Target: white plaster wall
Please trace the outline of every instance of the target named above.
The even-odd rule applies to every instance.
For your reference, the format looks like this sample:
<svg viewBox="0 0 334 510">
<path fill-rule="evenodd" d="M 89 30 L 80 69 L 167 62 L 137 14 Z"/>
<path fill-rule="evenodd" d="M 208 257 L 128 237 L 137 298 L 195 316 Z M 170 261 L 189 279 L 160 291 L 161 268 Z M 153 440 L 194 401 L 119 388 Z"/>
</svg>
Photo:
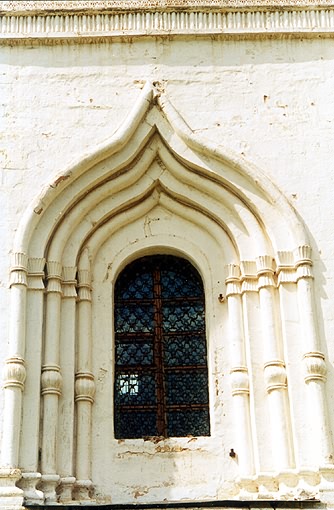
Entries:
<svg viewBox="0 0 334 510">
<path fill-rule="evenodd" d="M 8 296 L 8 274 L 13 237 L 23 212 L 31 201 L 60 171 L 90 148 L 109 137 L 126 117 L 138 96 L 142 80 L 158 80 L 163 82 L 167 95 L 192 129 L 215 142 L 244 155 L 247 160 L 258 165 L 284 192 L 308 227 L 313 243 L 319 324 L 329 362 L 334 362 L 334 349 L 332 345 L 334 310 L 334 270 L 332 217 L 334 212 L 332 159 L 334 103 L 334 80 L 333 39 L 225 41 L 207 39 L 181 40 L 152 39 L 96 45 L 2 47 L 0 51 L 1 111 L 1 205 L 0 236 L 2 247 L 0 254 L 0 300 L 1 362 L 6 355 L 9 301 Z M 329 364 L 328 385 L 332 426 L 334 422 L 334 372 Z"/>
</svg>

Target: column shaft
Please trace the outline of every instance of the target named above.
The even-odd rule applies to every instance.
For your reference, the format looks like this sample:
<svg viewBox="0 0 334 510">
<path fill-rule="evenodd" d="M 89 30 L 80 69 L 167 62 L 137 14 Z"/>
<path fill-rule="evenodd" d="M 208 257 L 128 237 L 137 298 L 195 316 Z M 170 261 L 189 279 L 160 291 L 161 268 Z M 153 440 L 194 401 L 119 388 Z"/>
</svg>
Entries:
<svg viewBox="0 0 334 510">
<path fill-rule="evenodd" d="M 94 376 L 91 372 L 91 352 L 92 348 L 91 343 L 92 313 L 91 306 L 90 265 L 87 251 L 85 250 L 82 255 L 79 262 L 78 279 L 79 298 L 78 307 L 78 337 L 77 360 L 77 367 L 75 387 L 75 398 L 77 405 L 76 460 L 76 499 L 83 501 L 90 499 L 92 486 L 91 477 L 91 416 L 95 390 Z"/>
<path fill-rule="evenodd" d="M 22 478 L 18 484 L 24 491 L 25 501 L 30 504 L 40 504 L 43 499 L 43 493 L 36 488 L 41 478 L 38 465 L 39 461 L 38 454 L 39 446 L 40 413 L 41 387 L 40 372 L 41 368 L 44 303 L 44 274 L 45 258 L 30 258 L 28 262 L 27 324 L 26 331 L 26 360 L 29 371 L 25 386 L 22 420 L 22 443 L 25 447 L 21 449 L 19 458 L 22 471 Z"/>
<path fill-rule="evenodd" d="M 43 426 L 41 459 L 42 481 L 42 486 L 47 503 L 57 501 L 56 488 L 59 482 L 59 476 L 57 473 L 57 451 L 58 429 L 58 402 L 61 391 L 62 383 L 59 362 L 60 323 L 61 301 L 61 264 L 56 261 L 47 261 L 48 277 L 46 308 L 46 319 L 44 353 L 44 362 L 42 368 L 42 376 L 41 381 L 43 400 Z"/>
<path fill-rule="evenodd" d="M 259 281 L 258 283 L 262 323 L 264 358 L 265 359 L 264 370 L 270 416 L 272 437 L 273 457 L 275 467 L 279 472 L 288 470 L 294 467 L 294 457 L 293 453 L 291 425 L 288 400 L 287 385 L 287 380 L 281 336 L 280 321 L 278 303 L 276 293 L 276 284 L 274 278 L 274 269 L 272 256 L 262 256 L 257 258 L 257 265 Z"/>
<path fill-rule="evenodd" d="M 76 323 L 76 267 L 63 267 L 63 280 L 62 284 L 63 294 L 61 313 L 60 342 L 60 364 L 62 372 L 62 393 L 60 400 L 59 428 L 62 432 L 62 439 L 58 444 L 58 454 L 57 458 L 58 466 L 58 472 L 61 478 L 60 483 L 59 497 L 61 502 L 64 503 L 72 501 L 72 492 L 75 482 L 73 461 L 74 455 L 74 421 L 75 407 L 74 403 L 75 379 L 75 345 Z"/>
<path fill-rule="evenodd" d="M 22 407 L 22 394 L 26 376 L 24 359 L 25 351 L 26 302 L 27 274 L 27 258 L 25 254 L 21 253 L 13 253 L 13 264 L 11 268 L 10 292 L 11 294 L 11 310 L 9 330 L 9 353 L 4 370 L 4 398 L 3 431 L 1 453 L 1 464 L 5 467 L 18 467 L 18 462 Z"/>
<path fill-rule="evenodd" d="M 324 355 L 321 351 L 321 344 L 318 326 L 314 290 L 314 285 L 312 269 L 311 249 L 308 245 L 298 247 L 296 251 L 297 284 L 299 308 L 300 312 L 303 341 L 305 346 L 304 361 L 304 379 L 307 387 L 308 403 L 308 419 L 310 435 L 310 462 L 315 462 L 320 466 L 328 464 L 333 465 L 333 448 L 328 421 L 327 404 L 325 384 L 327 372 L 327 368 Z"/>
<path fill-rule="evenodd" d="M 229 323 L 229 338 L 231 369 L 231 381 L 235 415 L 235 434 L 236 448 L 240 477 L 245 478 L 252 476 L 254 471 L 253 448 L 250 420 L 249 391 L 249 378 L 246 363 L 244 331 L 241 292 L 240 270 L 238 266 L 229 264 L 228 269 L 227 288 L 226 292 L 228 305 Z"/>
</svg>

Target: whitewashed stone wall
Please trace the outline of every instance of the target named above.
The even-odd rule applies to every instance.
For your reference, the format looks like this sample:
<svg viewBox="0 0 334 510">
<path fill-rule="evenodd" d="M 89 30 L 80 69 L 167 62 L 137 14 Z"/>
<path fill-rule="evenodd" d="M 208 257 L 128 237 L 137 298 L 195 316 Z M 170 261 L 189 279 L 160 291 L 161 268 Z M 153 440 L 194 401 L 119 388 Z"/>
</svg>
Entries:
<svg viewBox="0 0 334 510">
<path fill-rule="evenodd" d="M 1 236 L 0 291 L 1 363 L 16 356 L 7 366 L 6 388 L 0 393 L 2 452 L 0 508 L 19 508 L 23 500 L 37 504 L 80 502 L 114 503 L 271 498 L 301 499 L 314 497 L 333 505 L 334 347 L 334 289 L 332 160 L 334 101 L 333 38 L 202 37 L 190 33 L 185 37 L 118 38 L 87 44 L 28 43 L 0 46 L 1 114 Z M 212 438 L 116 441 L 112 434 L 112 284 L 123 265 L 140 254 L 159 251 L 184 254 L 201 270 L 207 294 L 211 416 Z M 125 181 L 118 177 L 93 198 L 93 187 L 122 169 Z M 81 368 L 75 360 L 75 343 L 85 353 Z M 41 423 L 39 401 L 41 365 L 43 369 Z M 44 288 L 44 256 L 48 259 L 46 292 Z M 84 326 L 75 327 L 75 306 Z M 117 210 L 128 203 L 128 211 L 116 219 Z M 146 198 L 151 182 L 161 184 Z M 75 416 L 84 423 L 82 430 L 75 429 Z M 152 125 L 158 133 L 150 139 Z"/>
</svg>

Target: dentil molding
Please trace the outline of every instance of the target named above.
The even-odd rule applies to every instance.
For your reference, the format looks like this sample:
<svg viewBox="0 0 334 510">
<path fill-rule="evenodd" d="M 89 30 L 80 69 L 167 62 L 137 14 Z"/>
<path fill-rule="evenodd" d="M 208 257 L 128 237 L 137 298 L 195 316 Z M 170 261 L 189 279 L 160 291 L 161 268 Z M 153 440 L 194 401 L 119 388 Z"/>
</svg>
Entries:
<svg viewBox="0 0 334 510">
<path fill-rule="evenodd" d="M 234 0 L 112 0 L 108 1 L 0 1 L 0 44 L 24 44 L 34 42 L 44 43 L 89 42 L 99 42 L 113 38 L 148 36 L 170 37 L 175 36 L 199 36 L 241 37 L 268 36 L 272 37 L 293 36 L 314 37 L 334 35 L 334 0 Z"/>
<path fill-rule="evenodd" d="M 174 7 L 188 8 L 209 7 L 217 8 L 234 7 L 263 6 L 305 6 L 334 5 L 333 0 L 323 0 L 319 1 L 313 0 L 106 0 L 48 1 L 1 1 L 0 11 L 9 12 L 50 11 L 48 12 L 59 11 L 101 11 L 121 9 L 138 9 Z"/>
</svg>

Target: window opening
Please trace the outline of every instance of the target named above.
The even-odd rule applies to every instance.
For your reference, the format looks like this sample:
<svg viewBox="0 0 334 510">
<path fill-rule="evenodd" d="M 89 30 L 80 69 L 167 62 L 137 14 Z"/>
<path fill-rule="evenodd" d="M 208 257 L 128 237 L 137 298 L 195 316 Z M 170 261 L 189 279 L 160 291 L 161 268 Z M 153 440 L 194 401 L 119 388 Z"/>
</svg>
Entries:
<svg viewBox="0 0 334 510">
<path fill-rule="evenodd" d="M 202 281 L 198 272 L 187 260 L 169 255 L 156 255 L 138 259 L 126 267 L 118 277 L 115 287 L 115 316 L 114 320 L 115 340 L 115 360 L 114 421 L 116 438 L 137 438 L 149 436 L 180 437 L 190 435 L 201 436 L 210 435 L 209 413 L 207 355 L 205 328 L 205 301 Z"/>
</svg>

